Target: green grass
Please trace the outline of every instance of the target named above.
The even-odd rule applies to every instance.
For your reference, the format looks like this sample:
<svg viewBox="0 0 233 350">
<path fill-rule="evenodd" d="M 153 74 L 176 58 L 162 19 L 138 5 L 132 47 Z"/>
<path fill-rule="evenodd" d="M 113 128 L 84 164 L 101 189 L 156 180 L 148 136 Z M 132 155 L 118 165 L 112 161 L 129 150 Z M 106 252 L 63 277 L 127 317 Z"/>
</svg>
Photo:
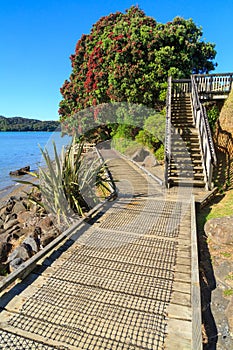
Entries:
<svg viewBox="0 0 233 350">
<path fill-rule="evenodd" d="M 220 252 L 220 254 L 226 258 L 230 258 L 231 257 L 231 253 L 225 252 Z"/>
<path fill-rule="evenodd" d="M 229 273 L 225 278 L 225 280 L 232 281 L 233 281 L 233 273 Z"/>
<path fill-rule="evenodd" d="M 232 296 L 233 294 L 233 289 L 228 289 L 223 292 L 224 296 L 228 297 L 226 296 Z"/>
<path fill-rule="evenodd" d="M 211 210 L 207 216 L 206 219 L 207 220 L 214 218 L 222 217 L 227 216 L 232 216 L 233 214 L 233 190 L 228 190 L 230 191 L 226 191 L 224 196 L 220 202 L 212 205 L 211 208 Z"/>
</svg>

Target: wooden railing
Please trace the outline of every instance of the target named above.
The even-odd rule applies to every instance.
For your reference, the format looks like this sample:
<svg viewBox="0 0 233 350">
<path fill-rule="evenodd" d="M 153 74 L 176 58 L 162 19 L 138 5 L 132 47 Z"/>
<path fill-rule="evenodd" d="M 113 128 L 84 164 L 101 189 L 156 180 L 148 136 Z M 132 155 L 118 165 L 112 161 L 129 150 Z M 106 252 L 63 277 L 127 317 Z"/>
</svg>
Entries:
<svg viewBox="0 0 233 350">
<path fill-rule="evenodd" d="M 199 132 L 201 146 L 203 159 L 203 163 L 205 179 L 209 190 L 212 186 L 213 167 L 217 164 L 217 161 L 214 146 L 211 132 L 205 107 L 204 107 L 200 101 L 199 95 L 198 86 L 196 82 L 196 76 L 191 76 L 191 84 L 192 88 L 191 92 L 192 100 L 193 114 L 195 125 Z"/>
<path fill-rule="evenodd" d="M 177 97 L 184 94 L 192 92 L 191 91 L 191 80 L 189 79 L 180 79 L 178 80 L 172 80 L 172 97 Z"/>
<path fill-rule="evenodd" d="M 169 178 L 170 172 L 171 160 L 172 156 L 171 141 L 172 128 L 171 115 L 171 110 L 172 98 L 174 97 L 178 97 L 187 93 L 191 92 L 191 79 L 172 80 L 172 77 L 169 77 L 168 80 L 167 98 L 166 101 L 166 123 L 165 146 L 165 185 L 168 189 L 170 186 Z"/>
<path fill-rule="evenodd" d="M 231 90 L 233 86 L 233 73 L 225 73 L 223 74 L 197 74 L 193 75 L 195 81 L 197 86 L 198 93 L 202 93 L 205 95 L 210 95 L 208 96 L 215 95 L 228 94 Z"/>
<path fill-rule="evenodd" d="M 166 103 L 166 124 L 165 143 L 165 185 L 168 189 L 170 186 L 169 181 L 169 177 L 171 158 L 171 111 L 172 91 L 172 77 L 168 77 L 168 85 Z"/>
<path fill-rule="evenodd" d="M 166 106 L 167 110 L 166 119 L 166 126 L 165 149 L 165 184 L 169 189 L 169 177 L 171 158 L 172 154 L 171 143 L 171 110 L 172 98 L 181 96 L 182 94 L 191 93 L 192 101 L 193 114 L 195 125 L 199 132 L 200 138 L 201 149 L 203 158 L 203 164 L 206 187 L 210 190 L 212 186 L 212 182 L 213 168 L 217 162 L 215 151 L 210 128 L 207 115 L 206 110 L 201 101 L 200 96 L 200 92 L 198 89 L 198 82 L 199 84 L 199 89 L 204 87 L 202 77 L 202 75 L 194 75 L 189 79 L 173 80 L 170 76 L 168 80 L 168 85 Z M 207 78 L 206 86 L 209 86 L 208 83 L 209 76 L 206 76 Z"/>
</svg>

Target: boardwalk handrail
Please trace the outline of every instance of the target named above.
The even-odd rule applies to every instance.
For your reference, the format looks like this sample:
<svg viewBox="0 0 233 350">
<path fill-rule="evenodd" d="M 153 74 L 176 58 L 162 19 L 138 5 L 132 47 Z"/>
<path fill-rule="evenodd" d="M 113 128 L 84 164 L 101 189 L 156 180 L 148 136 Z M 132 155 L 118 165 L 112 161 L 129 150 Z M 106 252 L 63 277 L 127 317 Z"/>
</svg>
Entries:
<svg viewBox="0 0 233 350">
<path fill-rule="evenodd" d="M 205 95 L 209 95 L 228 94 L 231 90 L 233 86 L 233 73 L 224 73 L 222 74 L 218 73 L 216 74 L 196 74 L 192 75 L 196 83 L 197 87 L 198 93 L 202 93 Z"/>
<path fill-rule="evenodd" d="M 192 100 L 193 114 L 195 125 L 199 132 L 202 152 L 203 158 L 203 164 L 206 182 L 209 189 L 211 189 L 212 184 L 212 180 L 213 168 L 217 164 L 217 160 L 215 152 L 214 145 L 209 124 L 207 115 L 206 110 L 200 100 L 199 95 L 198 87 L 196 81 L 196 76 L 191 76 L 191 83 L 192 89 L 191 94 Z"/>
<path fill-rule="evenodd" d="M 202 341 L 201 322 L 202 324 L 201 317 L 201 306 L 200 285 L 199 274 L 198 251 L 197 233 L 196 222 L 196 217 L 195 200 L 194 195 L 192 195 L 191 202 L 191 264 L 192 270 L 191 282 L 192 284 L 191 289 L 192 311 L 192 350 L 202 350 Z"/>
<path fill-rule="evenodd" d="M 169 172 L 171 160 L 171 108 L 172 88 L 172 77 L 168 77 L 168 85 L 166 103 L 166 122 L 165 141 L 165 185 L 168 189 L 169 187 Z"/>
</svg>

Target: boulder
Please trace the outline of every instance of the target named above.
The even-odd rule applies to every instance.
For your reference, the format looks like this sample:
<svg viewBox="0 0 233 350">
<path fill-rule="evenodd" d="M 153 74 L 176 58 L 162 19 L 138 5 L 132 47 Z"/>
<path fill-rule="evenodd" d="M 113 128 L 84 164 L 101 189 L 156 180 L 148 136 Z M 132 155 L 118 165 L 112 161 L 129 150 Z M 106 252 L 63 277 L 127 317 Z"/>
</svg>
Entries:
<svg viewBox="0 0 233 350">
<path fill-rule="evenodd" d="M 22 237 L 22 234 L 20 234 L 21 228 L 18 224 L 14 226 L 5 231 L 6 235 L 8 236 L 7 241 L 11 240 L 14 235 L 14 239 L 18 239 L 21 235 Z"/>
<path fill-rule="evenodd" d="M 148 151 L 143 148 L 141 148 L 135 152 L 132 157 L 132 160 L 136 162 L 142 162 L 145 158 L 146 157 L 150 154 L 149 151 Z"/>
<path fill-rule="evenodd" d="M 228 322 L 231 334 L 233 334 L 233 298 L 230 299 L 232 300 L 230 300 L 226 310 L 225 312 Z"/>
<path fill-rule="evenodd" d="M 5 207 L 4 216 L 5 214 L 5 216 L 12 212 L 12 211 L 14 204 L 15 203 L 11 203 L 9 204 Z"/>
<path fill-rule="evenodd" d="M 40 243 L 39 239 L 35 237 L 32 235 L 28 236 L 23 242 L 23 244 L 27 246 L 27 249 L 32 253 L 34 254 L 38 252 L 40 247 Z"/>
<path fill-rule="evenodd" d="M 3 220 L 0 216 L 0 229 L 3 228 L 3 227 L 5 220 Z"/>
<path fill-rule="evenodd" d="M 53 226 L 53 222 L 49 216 L 47 216 L 43 218 L 39 221 L 38 226 L 39 224 L 39 227 L 43 230 L 41 231 L 45 231 L 47 230 Z"/>
<path fill-rule="evenodd" d="M 16 214 L 18 214 L 20 212 L 25 211 L 26 208 L 25 207 L 24 203 L 21 201 L 17 202 L 16 202 L 13 208 L 13 212 Z"/>
<path fill-rule="evenodd" d="M 26 166 L 24 167 L 14 171 L 10 171 L 9 175 L 14 176 L 21 176 L 27 174 L 30 170 L 30 166 Z"/>
<path fill-rule="evenodd" d="M 220 113 L 219 122 L 220 125 L 222 129 L 227 131 L 233 134 L 233 89 L 232 89 L 228 97 L 225 101 Z"/>
<path fill-rule="evenodd" d="M 27 228 L 34 227 L 38 224 L 36 223 L 40 220 L 30 211 L 26 211 L 26 210 L 22 212 L 19 212 L 17 218 L 19 222 L 20 223 L 21 223 L 24 228 L 29 227 Z"/>
<path fill-rule="evenodd" d="M 16 270 L 24 261 L 22 258 L 18 257 L 16 258 L 11 261 L 10 260 L 9 267 L 10 272 L 12 272 Z"/>
<path fill-rule="evenodd" d="M 232 230 L 233 224 L 233 216 L 225 216 L 227 217 L 216 218 L 208 220 L 204 228 L 206 235 L 212 238 L 213 241 L 218 244 L 233 244 L 233 228 Z"/>
<path fill-rule="evenodd" d="M 14 226 L 15 226 L 20 222 L 16 219 L 12 219 L 10 220 L 4 224 L 4 230 L 6 230 L 6 231 L 10 229 Z"/>
<path fill-rule="evenodd" d="M 41 243 L 42 247 L 44 247 L 50 243 L 50 242 L 54 240 L 53 239 L 57 237 L 59 233 L 57 229 L 53 228 L 52 230 L 48 231 L 42 233 L 41 238 Z"/>
<path fill-rule="evenodd" d="M 32 256 L 32 255 L 25 245 L 20 245 L 22 246 L 19 246 L 15 249 L 14 250 L 8 257 L 8 258 L 7 262 L 9 263 L 16 259 L 16 258 L 20 258 L 23 261 L 25 261 Z"/>
<path fill-rule="evenodd" d="M 151 155 L 146 156 L 146 157 L 143 162 L 142 165 L 146 167 L 153 167 L 159 164 L 158 163 L 158 162 L 154 155 L 151 154 Z"/>
<path fill-rule="evenodd" d="M 17 219 L 17 214 L 13 213 L 9 213 L 11 214 L 6 215 L 5 220 L 5 224 L 11 220 Z"/>
</svg>

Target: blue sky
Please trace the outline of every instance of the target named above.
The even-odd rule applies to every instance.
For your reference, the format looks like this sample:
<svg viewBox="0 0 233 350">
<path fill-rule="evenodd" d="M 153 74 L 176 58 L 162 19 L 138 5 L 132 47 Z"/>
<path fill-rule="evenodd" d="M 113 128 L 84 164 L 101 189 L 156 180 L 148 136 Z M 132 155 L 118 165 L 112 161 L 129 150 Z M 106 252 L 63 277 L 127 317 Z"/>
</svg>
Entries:
<svg viewBox="0 0 233 350">
<path fill-rule="evenodd" d="M 203 28 L 203 37 L 206 41 L 215 43 L 217 52 L 216 60 L 218 66 L 215 72 L 233 72 L 233 49 L 232 45 L 233 29 L 232 15 L 233 11 L 233 0 L 227 0 L 146 0 L 128 1 L 119 0 L 115 2 L 111 0 L 90 1 L 68 0 L 0 0 L 0 45 L 1 49 L 0 56 L 0 114 L 7 117 L 20 116 L 45 120 L 58 120 L 58 104 L 61 99 L 60 88 L 71 72 L 71 67 L 69 57 L 74 52 L 76 43 L 83 33 L 88 34 L 93 24 L 101 17 L 117 11 L 123 12 L 132 5 L 138 5 L 149 16 L 155 18 L 157 22 L 165 23 L 180 15 L 186 19 L 193 18 L 195 24 Z"/>
</svg>

